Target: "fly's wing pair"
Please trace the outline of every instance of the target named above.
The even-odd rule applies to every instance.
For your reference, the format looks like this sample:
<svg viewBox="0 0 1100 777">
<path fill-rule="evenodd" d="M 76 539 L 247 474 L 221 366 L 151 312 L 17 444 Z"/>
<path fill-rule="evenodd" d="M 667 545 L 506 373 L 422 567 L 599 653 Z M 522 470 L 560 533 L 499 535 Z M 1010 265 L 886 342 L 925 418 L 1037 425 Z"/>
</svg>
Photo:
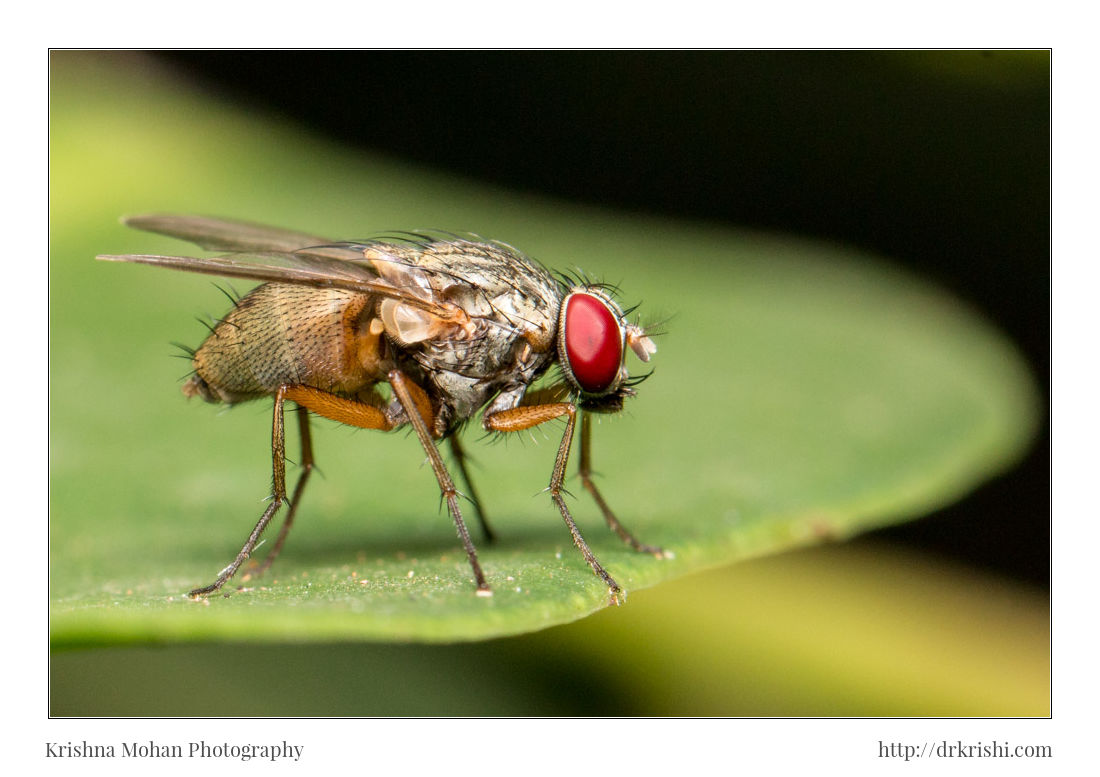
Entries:
<svg viewBox="0 0 1100 777">
<path fill-rule="evenodd" d="M 335 242 L 309 234 L 248 223 L 197 216 L 162 215 L 143 215 L 124 219 L 125 224 L 135 228 L 185 240 L 212 251 L 225 251 L 226 255 L 204 258 L 183 256 L 135 254 L 97 256 L 100 260 L 139 263 L 198 273 L 268 282 L 277 282 L 338 289 L 382 296 L 402 303 L 448 323 L 466 324 L 466 314 L 454 305 L 437 302 L 424 292 L 423 284 L 415 281 L 403 285 L 399 277 L 382 278 L 363 256 L 364 244 Z"/>
</svg>

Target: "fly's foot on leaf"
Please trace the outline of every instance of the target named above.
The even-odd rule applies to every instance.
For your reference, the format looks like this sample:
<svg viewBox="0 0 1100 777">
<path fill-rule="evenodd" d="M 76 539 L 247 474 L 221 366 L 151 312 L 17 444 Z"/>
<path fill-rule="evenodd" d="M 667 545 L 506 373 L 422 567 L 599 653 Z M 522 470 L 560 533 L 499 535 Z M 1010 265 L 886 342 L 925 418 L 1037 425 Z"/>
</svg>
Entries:
<svg viewBox="0 0 1100 777">
<path fill-rule="evenodd" d="M 645 553 L 653 556 L 658 559 L 670 559 L 676 557 L 672 551 L 668 551 L 658 546 L 649 545 L 644 543 L 632 543 L 633 548 L 638 552 Z"/>
</svg>

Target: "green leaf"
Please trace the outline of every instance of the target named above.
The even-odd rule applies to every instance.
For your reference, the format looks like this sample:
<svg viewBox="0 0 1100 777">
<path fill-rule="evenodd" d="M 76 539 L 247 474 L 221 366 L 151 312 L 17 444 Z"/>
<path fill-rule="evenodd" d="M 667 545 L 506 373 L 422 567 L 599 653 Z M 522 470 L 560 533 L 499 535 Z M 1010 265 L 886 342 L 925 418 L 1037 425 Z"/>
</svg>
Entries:
<svg viewBox="0 0 1100 777">
<path fill-rule="evenodd" d="M 580 487 L 571 508 L 594 551 L 627 592 L 728 562 L 854 534 L 919 515 L 955 499 L 1016 460 L 1033 434 L 1037 416 L 1032 382 L 1014 349 L 973 311 L 883 261 L 819 244 L 688 223 L 627 216 L 502 191 L 342 148 L 168 82 L 141 59 L 54 54 L 51 72 L 51 632 L 54 645 L 217 639 L 292 640 L 460 641 L 523 633 L 582 617 L 608 605 L 607 591 L 575 549 L 545 489 L 561 433 L 556 425 L 495 445 L 466 432 L 476 482 L 501 542 L 478 550 L 495 595 L 478 599 L 466 560 L 415 439 L 315 422 L 314 444 L 322 476 L 312 480 L 286 549 L 271 572 L 235 595 L 194 602 L 184 592 L 211 580 L 237 551 L 263 509 L 270 482 L 270 403 L 255 403 L 230 410 L 186 402 L 177 390 L 187 362 L 170 359 L 173 340 L 197 346 L 204 333 L 194 314 L 222 315 L 226 302 L 207 277 L 93 262 L 96 253 L 176 251 L 185 245 L 121 228 L 118 215 L 149 211 L 196 212 L 243 218 L 349 239 L 394 229 L 436 228 L 471 231 L 510 242 L 554 268 L 576 268 L 618 284 L 646 321 L 665 320 L 652 375 L 622 415 L 602 418 L 593 435 L 594 466 L 606 499 L 639 538 L 674 551 L 673 560 L 635 554 L 608 531 Z"/>
<path fill-rule="evenodd" d="M 509 638 L 449 645 L 368 643 L 126 645 L 103 650 L 56 650 L 51 658 L 50 712 L 55 716 L 537 716 L 1043 716 L 1050 716 L 1050 612 L 1043 592 L 938 559 L 863 539 L 771 556 L 683 577 L 636 593 L 625 608 L 610 608 L 576 623 Z"/>
</svg>

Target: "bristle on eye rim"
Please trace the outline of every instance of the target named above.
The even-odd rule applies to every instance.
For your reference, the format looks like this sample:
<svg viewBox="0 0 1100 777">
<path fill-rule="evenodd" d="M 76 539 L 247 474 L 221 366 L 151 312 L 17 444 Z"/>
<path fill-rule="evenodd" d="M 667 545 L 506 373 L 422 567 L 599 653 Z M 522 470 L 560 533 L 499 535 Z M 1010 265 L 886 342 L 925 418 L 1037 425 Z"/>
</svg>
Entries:
<svg viewBox="0 0 1100 777">
<path fill-rule="evenodd" d="M 564 292 L 583 290 L 602 292 L 610 299 L 616 298 L 621 295 L 621 289 L 617 284 L 601 281 L 591 277 L 578 267 L 571 270 L 552 270 L 552 274 L 555 275 Z"/>
</svg>

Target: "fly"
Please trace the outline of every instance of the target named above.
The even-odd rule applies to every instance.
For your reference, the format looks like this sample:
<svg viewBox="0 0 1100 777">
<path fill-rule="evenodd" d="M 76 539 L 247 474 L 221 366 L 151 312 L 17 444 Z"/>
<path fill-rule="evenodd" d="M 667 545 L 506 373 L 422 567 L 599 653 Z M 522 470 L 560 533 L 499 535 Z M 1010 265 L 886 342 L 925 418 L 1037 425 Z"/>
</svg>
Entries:
<svg viewBox="0 0 1100 777">
<path fill-rule="evenodd" d="M 480 412 L 484 430 L 502 433 L 520 432 L 556 419 L 566 420 L 548 489 L 578 549 L 617 605 L 624 592 L 589 549 L 565 503 L 562 486 L 575 432 L 580 425 L 579 476 L 612 530 L 634 549 L 661 558 L 671 554 L 636 540 L 611 511 L 591 478 L 590 439 L 592 413 L 616 413 L 635 391 L 624 362 L 629 350 L 645 363 L 657 349 L 643 328 L 631 322 L 603 285 L 560 278 L 507 244 L 470 237 L 406 233 L 368 241 L 337 242 L 302 233 L 232 221 L 193 216 L 149 215 L 124 219 L 128 226 L 186 240 L 222 256 L 111 255 L 98 258 L 264 282 L 239 300 L 191 357 L 195 372 L 183 386 L 183 394 L 230 405 L 267 396 L 274 398 L 272 433 L 273 497 L 234 560 L 208 585 L 190 591 L 192 598 L 217 592 L 253 553 L 264 531 L 285 502 L 289 507 L 276 541 L 256 573 L 261 575 L 281 552 L 314 464 L 309 421 L 310 413 L 355 427 L 385 431 L 411 426 L 424 449 L 471 566 L 478 596 L 492 596 L 459 506 L 459 493 L 436 444 L 446 438 L 486 538 L 493 537 L 471 481 L 457 430 Z M 293 401 L 302 450 L 302 471 L 290 499 L 286 490 L 284 404 Z M 531 387 L 554 367 L 558 369 L 544 386 Z M 391 387 L 389 400 L 378 390 L 382 383 Z"/>
</svg>

